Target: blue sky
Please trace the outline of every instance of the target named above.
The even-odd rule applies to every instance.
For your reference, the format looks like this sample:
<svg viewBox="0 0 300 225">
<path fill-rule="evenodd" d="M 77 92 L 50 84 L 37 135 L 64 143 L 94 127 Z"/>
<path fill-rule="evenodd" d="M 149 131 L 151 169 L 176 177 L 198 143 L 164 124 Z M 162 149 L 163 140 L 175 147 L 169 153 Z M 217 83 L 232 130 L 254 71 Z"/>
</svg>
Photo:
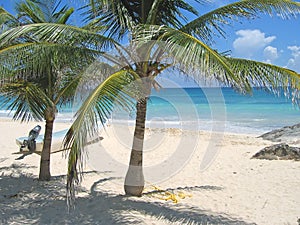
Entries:
<svg viewBox="0 0 300 225">
<path fill-rule="evenodd" d="M 273 17 L 262 15 L 259 16 L 261 17 L 251 21 L 245 20 L 241 20 L 225 27 L 227 39 L 215 37 L 215 43 L 212 47 L 221 51 L 225 51 L 230 50 L 233 57 L 238 57 L 271 63 L 280 66 L 289 68 L 300 73 L 300 14 L 297 19 L 293 18 L 288 20 L 284 20 L 278 17 Z M 212 0 L 211 7 L 205 7 L 206 11 L 235 1 L 231 0 Z M 13 13 L 13 5 L 18 0 L 0 0 L 0 5 L 9 11 Z M 72 0 L 65 0 L 65 1 L 74 5 L 78 1 Z M 72 19 L 75 24 L 81 19 L 77 17 Z M 200 11 L 204 8 L 197 4 L 196 7 Z"/>
</svg>

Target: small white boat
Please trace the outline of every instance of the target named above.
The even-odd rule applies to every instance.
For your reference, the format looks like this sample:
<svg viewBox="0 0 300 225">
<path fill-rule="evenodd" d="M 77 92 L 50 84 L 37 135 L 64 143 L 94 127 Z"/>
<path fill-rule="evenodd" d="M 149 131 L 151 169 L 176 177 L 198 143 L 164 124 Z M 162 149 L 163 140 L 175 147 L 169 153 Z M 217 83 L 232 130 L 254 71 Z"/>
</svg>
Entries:
<svg viewBox="0 0 300 225">
<path fill-rule="evenodd" d="M 69 129 L 64 129 L 66 130 L 56 131 L 58 132 L 53 132 L 52 139 L 52 141 L 51 152 L 55 152 L 63 149 L 62 144 L 63 139 L 65 136 L 68 130 Z M 28 146 L 24 145 L 24 140 L 25 142 L 28 140 L 28 136 L 23 136 L 25 137 L 20 137 L 16 139 L 16 143 L 18 146 L 20 150 L 20 153 L 25 152 L 29 152 Z M 39 134 L 35 140 L 36 144 L 36 149 L 37 150 L 33 151 L 38 153 L 42 151 L 44 136 L 44 134 Z"/>
<path fill-rule="evenodd" d="M 16 139 L 16 143 L 21 151 L 17 152 L 21 154 L 29 152 L 28 153 L 32 152 L 40 154 L 42 151 L 43 146 L 44 134 L 41 134 L 40 136 L 39 134 L 35 140 L 36 143 L 36 147 L 35 151 L 31 151 L 29 150 L 27 145 L 24 146 L 24 140 L 25 142 L 28 140 L 28 136 L 20 137 Z M 68 130 L 69 129 L 64 129 L 66 130 L 56 131 L 58 132 L 53 132 L 52 136 L 51 153 L 59 152 L 64 150 L 62 144 L 64 138 Z M 97 136 L 92 139 L 91 139 L 85 144 L 88 145 L 99 142 L 100 141 L 103 139 L 101 136 Z"/>
</svg>

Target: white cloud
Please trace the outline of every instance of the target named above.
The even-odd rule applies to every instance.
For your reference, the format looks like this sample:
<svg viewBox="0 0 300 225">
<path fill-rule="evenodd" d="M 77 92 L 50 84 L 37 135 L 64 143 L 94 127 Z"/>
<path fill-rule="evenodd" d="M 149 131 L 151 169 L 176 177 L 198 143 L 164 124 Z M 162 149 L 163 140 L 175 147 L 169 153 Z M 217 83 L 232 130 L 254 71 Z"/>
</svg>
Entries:
<svg viewBox="0 0 300 225">
<path fill-rule="evenodd" d="M 287 67 L 294 70 L 298 72 L 300 72 L 300 46 L 290 46 L 286 47 L 292 52 L 291 55 L 292 57 L 288 60 Z"/>
<path fill-rule="evenodd" d="M 268 47 L 265 47 L 263 52 L 265 59 L 267 63 L 271 63 L 278 58 L 278 52 L 277 48 L 270 46 L 266 46 Z"/>
<path fill-rule="evenodd" d="M 295 57 L 299 57 L 300 55 L 300 46 L 288 46 L 288 49 L 292 51 L 292 56 Z"/>
<path fill-rule="evenodd" d="M 251 58 L 253 55 L 276 39 L 276 36 L 272 36 L 266 37 L 265 33 L 264 33 L 257 29 L 253 30 L 240 30 L 236 32 L 236 33 L 239 37 L 235 39 L 234 43 L 233 41 L 233 46 L 235 53 L 236 54 L 241 57 Z"/>
</svg>

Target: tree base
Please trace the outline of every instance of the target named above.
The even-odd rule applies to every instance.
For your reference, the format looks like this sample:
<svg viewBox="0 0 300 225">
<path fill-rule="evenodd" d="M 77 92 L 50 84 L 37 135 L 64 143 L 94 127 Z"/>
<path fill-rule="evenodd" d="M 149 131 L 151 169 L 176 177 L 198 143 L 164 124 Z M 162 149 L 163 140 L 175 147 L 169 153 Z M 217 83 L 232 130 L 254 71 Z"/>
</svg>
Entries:
<svg viewBox="0 0 300 225">
<path fill-rule="evenodd" d="M 142 166 L 134 166 L 130 165 L 127 172 L 125 179 L 124 186 L 124 190 L 126 194 L 127 195 L 132 196 L 136 196 L 140 197 L 142 194 L 144 187 L 145 183 L 144 179 L 143 170 Z"/>
<path fill-rule="evenodd" d="M 40 181 L 50 181 L 51 177 L 51 175 L 49 174 L 47 175 L 40 175 L 38 179 Z"/>
<path fill-rule="evenodd" d="M 125 194 L 130 196 L 134 196 L 141 197 L 142 195 L 142 191 L 143 193 L 144 186 L 134 186 L 124 185 Z"/>
</svg>

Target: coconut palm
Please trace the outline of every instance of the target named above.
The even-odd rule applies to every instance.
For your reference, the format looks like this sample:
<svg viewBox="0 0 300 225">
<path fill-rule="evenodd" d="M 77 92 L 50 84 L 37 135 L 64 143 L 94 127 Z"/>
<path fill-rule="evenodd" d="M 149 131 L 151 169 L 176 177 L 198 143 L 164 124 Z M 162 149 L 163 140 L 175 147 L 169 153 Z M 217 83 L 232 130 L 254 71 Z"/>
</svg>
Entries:
<svg viewBox="0 0 300 225">
<path fill-rule="evenodd" d="M 165 69 L 179 65 L 187 71 L 196 80 L 213 78 L 224 84 L 231 86 L 245 93 L 250 93 L 253 86 L 261 86 L 276 92 L 283 87 L 285 92 L 291 94 L 290 90 L 298 90 L 300 86 L 300 76 L 294 71 L 265 63 L 229 57 L 221 54 L 209 46 L 215 34 L 225 37 L 224 26 L 234 21 L 242 18 L 251 19 L 256 18 L 260 14 L 275 15 L 280 16 L 284 19 L 294 17 L 300 12 L 300 3 L 288 0 L 243 0 L 224 6 L 202 15 L 186 1 L 180 0 L 173 1 L 165 0 L 134 1 L 126 0 L 119 1 L 93 0 L 85 8 L 86 21 L 90 21 L 89 28 L 97 32 L 97 27 L 105 26 L 105 34 L 109 37 L 113 37 L 121 40 L 129 35 L 130 50 L 117 46 L 118 54 L 114 58 L 110 56 L 111 61 L 119 65 L 119 70 L 108 77 L 105 81 L 95 88 L 80 108 L 74 122 L 65 139 L 65 147 L 69 148 L 68 184 L 69 194 L 74 198 L 74 185 L 81 179 L 82 165 L 85 150 L 84 145 L 89 137 L 93 135 L 97 130 L 99 118 L 102 123 L 109 117 L 114 105 L 125 106 L 129 111 L 133 98 L 136 105 L 136 119 L 133 143 L 131 153 L 129 167 L 126 175 L 124 188 L 127 195 L 141 196 L 144 186 L 144 180 L 142 164 L 143 160 L 143 145 L 145 126 L 147 101 L 153 87 L 159 86 L 154 78 Z M 142 87 L 141 91 L 129 91 L 126 87 L 133 81 L 139 81 L 134 86 Z M 188 22 L 183 11 L 195 14 L 196 19 Z M 206 1 L 194 1 L 200 3 L 206 3 Z M 299 97 L 295 91 L 293 96 Z"/>
<path fill-rule="evenodd" d="M 16 18 L 2 8 L 0 10 L 0 20 L 2 29 L 0 49 L 0 54 L 1 64 L 0 68 L 1 80 L 1 93 L 5 96 L 7 100 L 4 104 L 8 104 L 8 108 L 15 111 L 13 118 L 17 120 L 26 121 L 33 119 L 39 121 L 45 121 L 45 128 L 43 148 L 41 155 L 39 180 L 49 180 L 51 176 L 50 171 L 50 155 L 52 138 L 53 126 L 58 109 L 60 105 L 70 103 L 75 92 L 78 83 L 82 75 L 82 70 L 94 60 L 98 52 L 84 47 L 85 40 L 91 39 L 92 34 L 86 37 L 86 30 L 81 29 L 80 35 L 75 34 L 80 29 L 66 24 L 74 10 L 65 6 L 60 7 L 62 1 L 49 1 L 27 0 L 18 4 L 16 8 L 18 13 Z M 48 30 L 47 35 L 41 35 L 41 31 L 40 27 L 46 24 L 52 24 L 57 29 L 73 31 L 72 41 L 69 36 L 63 36 L 50 41 L 46 40 L 49 35 L 53 37 L 55 33 Z M 99 41 L 103 43 L 101 36 Z"/>
</svg>

